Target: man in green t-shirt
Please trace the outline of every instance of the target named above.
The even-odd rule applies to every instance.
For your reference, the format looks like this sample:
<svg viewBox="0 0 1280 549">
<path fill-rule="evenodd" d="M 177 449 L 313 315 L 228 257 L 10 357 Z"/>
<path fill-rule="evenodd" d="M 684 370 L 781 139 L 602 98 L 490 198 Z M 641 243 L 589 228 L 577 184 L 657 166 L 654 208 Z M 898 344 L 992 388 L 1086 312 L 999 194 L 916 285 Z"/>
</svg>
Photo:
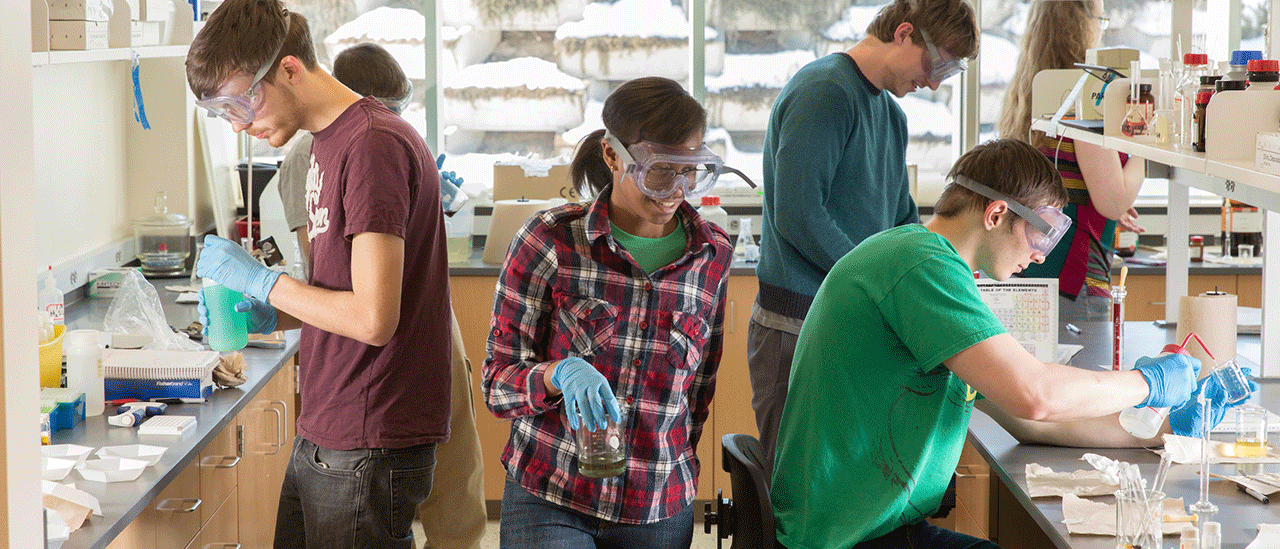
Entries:
<svg viewBox="0 0 1280 549">
<path fill-rule="evenodd" d="M 1185 404 L 1197 390 L 1198 362 L 1181 355 L 1140 359 L 1132 372 L 1094 371 L 1040 362 L 1009 335 L 979 295 L 973 277 L 976 270 L 1000 281 L 1045 258 L 1070 223 L 1059 208 L 1067 201 L 1059 174 L 1041 153 L 1021 141 L 997 140 L 981 144 L 957 160 L 930 222 L 892 228 L 870 237 L 836 263 L 818 291 L 799 335 L 780 429 L 772 487 L 778 540 L 789 549 L 912 547 L 996 547 L 988 542 L 929 525 L 923 520 L 936 511 L 958 461 L 974 402 L 983 394 L 983 411 L 990 409 L 1021 440 L 1101 446 L 1137 446 L 1145 443 L 1123 432 L 1115 415 L 1134 405 L 1179 406 L 1175 414 L 1190 414 Z"/>
</svg>

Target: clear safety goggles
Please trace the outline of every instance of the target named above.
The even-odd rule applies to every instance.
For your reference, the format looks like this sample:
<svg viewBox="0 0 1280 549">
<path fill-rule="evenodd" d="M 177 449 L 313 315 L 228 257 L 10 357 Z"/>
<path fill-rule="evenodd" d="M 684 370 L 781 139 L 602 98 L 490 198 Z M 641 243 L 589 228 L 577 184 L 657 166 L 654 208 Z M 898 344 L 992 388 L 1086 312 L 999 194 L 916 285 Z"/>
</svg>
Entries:
<svg viewBox="0 0 1280 549">
<path fill-rule="evenodd" d="M 952 181 L 957 184 L 989 199 L 1004 201 L 1012 212 L 1027 221 L 1026 234 L 1028 242 L 1034 250 L 1046 257 L 1050 254 L 1071 225 L 1071 218 L 1062 212 L 1060 208 L 1049 206 L 1041 206 L 1033 211 L 1010 197 L 991 188 L 958 174 Z"/>
<path fill-rule="evenodd" d="M 923 36 L 930 63 L 930 72 L 927 78 L 933 82 L 941 82 L 967 69 L 967 61 L 962 58 L 955 58 L 949 53 L 936 47 L 925 29 L 920 28 L 921 35 Z"/>
<path fill-rule="evenodd" d="M 754 189 L 755 184 L 738 170 L 724 166 L 722 159 L 703 144 L 696 149 L 686 149 L 667 146 L 646 141 L 641 141 L 627 148 L 613 135 L 606 133 L 605 138 L 626 166 L 626 174 L 630 175 L 643 194 L 655 199 L 664 199 L 675 195 L 678 190 L 682 190 L 686 198 L 697 198 L 711 190 L 722 171 L 729 171 L 741 177 Z"/>
<path fill-rule="evenodd" d="M 407 92 L 401 96 L 396 98 L 378 97 L 374 97 L 390 110 L 399 115 L 407 106 L 413 95 L 414 88 L 411 81 L 406 81 Z"/>
<path fill-rule="evenodd" d="M 263 99 L 259 91 L 260 82 L 275 64 L 275 60 L 287 39 L 289 28 L 289 14 L 285 13 L 285 37 L 275 49 L 265 64 L 261 66 L 255 74 L 248 88 L 239 95 L 229 96 L 222 95 L 203 98 L 194 103 L 207 110 L 210 117 L 220 117 L 230 122 L 245 125 L 251 124 L 256 117 L 256 112 L 261 108 Z"/>
</svg>

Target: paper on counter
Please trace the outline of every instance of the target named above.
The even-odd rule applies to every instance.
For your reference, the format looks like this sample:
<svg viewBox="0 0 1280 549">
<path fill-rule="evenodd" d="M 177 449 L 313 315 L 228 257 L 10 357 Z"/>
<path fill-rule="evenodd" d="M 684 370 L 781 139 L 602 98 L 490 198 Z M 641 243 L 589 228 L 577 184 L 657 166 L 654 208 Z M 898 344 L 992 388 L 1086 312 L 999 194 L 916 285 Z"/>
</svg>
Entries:
<svg viewBox="0 0 1280 549">
<path fill-rule="evenodd" d="M 1244 458 L 1235 456 L 1234 449 L 1234 442 L 1223 442 L 1210 440 L 1209 445 L 1209 457 L 1208 462 L 1212 464 L 1225 463 L 1280 463 L 1280 456 L 1274 447 L 1268 446 L 1266 457 L 1258 458 Z M 1199 438 L 1167 434 L 1163 436 L 1165 443 L 1163 452 L 1169 452 L 1174 463 L 1183 464 L 1199 463 L 1201 442 Z"/>
<path fill-rule="evenodd" d="M 42 480 L 42 506 L 55 511 L 67 524 L 71 531 L 80 528 L 91 513 L 95 515 L 101 516 L 102 512 L 97 498 L 68 484 L 61 484 L 54 482 Z"/>
<path fill-rule="evenodd" d="M 1280 524 L 1258 524 L 1258 534 L 1250 544 L 1245 549 L 1280 549 Z"/>
<path fill-rule="evenodd" d="M 1230 480 L 1240 485 L 1253 490 L 1264 495 L 1270 495 L 1280 491 L 1280 486 L 1276 486 L 1264 481 L 1247 476 L 1241 475 L 1220 475 L 1211 473 L 1211 476 Z"/>
<path fill-rule="evenodd" d="M 1099 535 L 1114 536 L 1116 532 L 1116 504 L 1087 500 L 1067 493 L 1063 498 L 1063 522 L 1070 534 Z M 1186 514 L 1182 498 L 1165 498 L 1162 515 L 1181 516 Z M 1162 522 L 1162 532 L 1165 536 L 1179 533 L 1186 522 Z"/>
<path fill-rule="evenodd" d="M 1119 484 L 1108 478 L 1102 472 L 1095 470 L 1079 470 L 1072 472 L 1055 472 L 1050 468 L 1033 463 L 1026 465 L 1025 470 L 1028 492 L 1031 497 L 1059 497 L 1068 494 L 1079 496 L 1092 496 L 1113 495 L 1119 488 Z"/>
</svg>

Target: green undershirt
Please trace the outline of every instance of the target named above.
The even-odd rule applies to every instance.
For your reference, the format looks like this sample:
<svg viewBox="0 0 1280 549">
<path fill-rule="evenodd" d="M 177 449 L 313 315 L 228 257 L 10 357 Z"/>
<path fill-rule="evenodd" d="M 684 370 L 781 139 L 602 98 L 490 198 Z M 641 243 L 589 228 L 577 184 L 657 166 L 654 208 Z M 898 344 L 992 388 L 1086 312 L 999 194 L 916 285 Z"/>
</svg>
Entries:
<svg viewBox="0 0 1280 549">
<path fill-rule="evenodd" d="M 646 273 L 650 273 L 680 258 L 684 254 L 686 243 L 686 232 L 682 223 L 677 223 L 676 229 L 666 236 L 655 238 L 649 238 L 637 236 L 627 233 L 614 224 L 610 222 L 612 233 L 616 241 L 631 254 L 635 261 Z"/>
</svg>

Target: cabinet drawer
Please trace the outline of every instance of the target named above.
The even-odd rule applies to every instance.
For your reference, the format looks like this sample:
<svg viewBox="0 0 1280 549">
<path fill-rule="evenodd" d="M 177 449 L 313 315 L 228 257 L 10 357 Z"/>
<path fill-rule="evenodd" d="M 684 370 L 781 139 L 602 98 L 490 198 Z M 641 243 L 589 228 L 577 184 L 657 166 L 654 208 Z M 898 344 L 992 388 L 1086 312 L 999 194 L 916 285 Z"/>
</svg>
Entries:
<svg viewBox="0 0 1280 549">
<path fill-rule="evenodd" d="M 236 488 L 232 487 L 230 494 L 219 506 L 210 513 L 210 517 L 194 540 L 188 545 L 188 549 L 240 549 L 238 530 L 238 500 L 236 496 Z"/>
<path fill-rule="evenodd" d="M 170 548 L 185 547 L 194 539 L 202 524 L 202 514 L 200 510 L 204 503 L 200 498 L 200 470 L 198 462 L 193 462 L 182 470 L 174 480 L 154 499 L 146 513 L 153 516 L 157 548 Z"/>
<path fill-rule="evenodd" d="M 200 453 L 196 464 L 199 470 L 200 484 L 200 498 L 204 503 L 200 506 L 201 524 L 206 524 L 236 487 L 237 481 L 237 468 L 240 458 L 237 454 L 236 439 L 237 425 L 233 423 L 226 426 Z"/>
</svg>

